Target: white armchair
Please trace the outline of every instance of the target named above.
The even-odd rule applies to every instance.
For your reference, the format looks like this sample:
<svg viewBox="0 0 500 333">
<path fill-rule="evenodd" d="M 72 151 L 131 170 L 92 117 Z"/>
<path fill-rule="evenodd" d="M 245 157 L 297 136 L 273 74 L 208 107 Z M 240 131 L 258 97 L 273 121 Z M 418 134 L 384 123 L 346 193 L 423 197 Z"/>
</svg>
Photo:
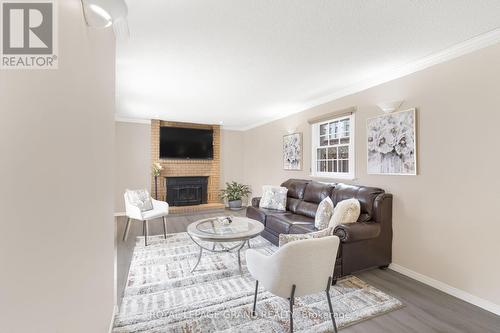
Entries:
<svg viewBox="0 0 500 333">
<path fill-rule="evenodd" d="M 294 298 L 306 295 L 325 291 L 335 332 L 337 331 L 329 290 L 332 283 L 331 269 L 335 262 L 340 241 L 336 235 L 321 238 L 300 240 L 291 242 L 285 245 L 272 255 L 268 256 L 250 248 L 246 253 L 247 266 L 252 276 L 256 279 L 256 283 L 252 316 L 255 316 L 257 297 L 259 282 L 261 282 L 265 289 L 277 296 L 289 299 L 290 305 L 290 328 L 293 333 L 293 310 Z"/>
<path fill-rule="evenodd" d="M 167 234 L 166 217 L 169 212 L 169 206 L 167 202 L 159 201 L 152 198 L 151 197 L 153 208 L 152 210 L 143 211 L 139 208 L 131 203 L 129 197 L 126 192 L 124 195 L 125 203 L 126 210 L 127 222 L 124 233 L 123 240 L 126 242 L 130 228 L 130 223 L 132 219 L 142 221 L 143 223 L 143 234 L 145 237 L 145 246 L 149 245 L 148 244 L 148 240 L 149 228 L 148 221 L 153 219 L 162 218 L 163 222 L 164 236 L 166 240 Z"/>
</svg>

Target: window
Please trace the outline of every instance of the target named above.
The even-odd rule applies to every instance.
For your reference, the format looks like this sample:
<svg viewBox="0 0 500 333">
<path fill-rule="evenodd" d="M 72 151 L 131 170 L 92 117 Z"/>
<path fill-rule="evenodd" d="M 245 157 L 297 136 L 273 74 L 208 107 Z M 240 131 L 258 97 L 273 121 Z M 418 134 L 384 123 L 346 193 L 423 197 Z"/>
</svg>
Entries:
<svg viewBox="0 0 500 333">
<path fill-rule="evenodd" d="M 334 178 L 353 179 L 355 170 L 354 157 L 354 113 L 346 116 L 341 116 L 330 120 L 312 124 L 312 176 Z"/>
</svg>

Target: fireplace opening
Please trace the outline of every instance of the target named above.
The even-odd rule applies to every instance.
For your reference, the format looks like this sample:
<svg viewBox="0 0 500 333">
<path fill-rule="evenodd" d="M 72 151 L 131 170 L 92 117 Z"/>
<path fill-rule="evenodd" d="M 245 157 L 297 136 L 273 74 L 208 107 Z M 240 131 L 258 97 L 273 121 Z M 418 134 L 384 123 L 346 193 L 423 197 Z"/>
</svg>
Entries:
<svg viewBox="0 0 500 333">
<path fill-rule="evenodd" d="M 182 206 L 206 204 L 207 203 L 208 189 L 208 177 L 166 177 L 166 200 L 170 206 Z"/>
</svg>

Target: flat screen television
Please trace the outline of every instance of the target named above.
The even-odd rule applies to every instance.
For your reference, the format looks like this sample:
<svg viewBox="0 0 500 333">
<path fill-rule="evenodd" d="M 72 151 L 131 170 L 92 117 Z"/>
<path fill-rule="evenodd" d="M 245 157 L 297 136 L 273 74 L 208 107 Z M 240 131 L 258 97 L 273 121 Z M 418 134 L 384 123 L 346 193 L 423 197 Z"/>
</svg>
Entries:
<svg viewBox="0 0 500 333">
<path fill-rule="evenodd" d="M 160 127 L 160 159 L 204 159 L 208 160 L 213 159 L 213 130 L 170 127 Z"/>
</svg>

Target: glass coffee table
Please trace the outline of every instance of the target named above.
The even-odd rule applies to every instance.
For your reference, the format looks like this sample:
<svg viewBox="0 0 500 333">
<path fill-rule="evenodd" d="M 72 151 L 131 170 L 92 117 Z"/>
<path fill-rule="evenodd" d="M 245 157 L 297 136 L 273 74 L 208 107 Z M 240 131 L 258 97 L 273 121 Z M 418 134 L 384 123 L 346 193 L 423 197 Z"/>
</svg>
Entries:
<svg viewBox="0 0 500 333">
<path fill-rule="evenodd" d="M 261 234 L 264 229 L 264 225 L 258 221 L 244 217 L 225 216 L 205 219 L 191 223 L 187 228 L 187 232 L 195 244 L 199 245 L 199 253 L 197 261 L 191 272 L 195 271 L 199 264 L 204 250 L 217 253 L 234 251 L 237 253 L 239 270 L 241 271 L 241 262 L 240 251 L 247 243 L 250 248 L 249 240 L 256 237 Z M 204 245 L 203 242 L 209 242 L 213 243 L 211 248 Z M 234 243 L 227 246 L 223 243 Z"/>
</svg>

